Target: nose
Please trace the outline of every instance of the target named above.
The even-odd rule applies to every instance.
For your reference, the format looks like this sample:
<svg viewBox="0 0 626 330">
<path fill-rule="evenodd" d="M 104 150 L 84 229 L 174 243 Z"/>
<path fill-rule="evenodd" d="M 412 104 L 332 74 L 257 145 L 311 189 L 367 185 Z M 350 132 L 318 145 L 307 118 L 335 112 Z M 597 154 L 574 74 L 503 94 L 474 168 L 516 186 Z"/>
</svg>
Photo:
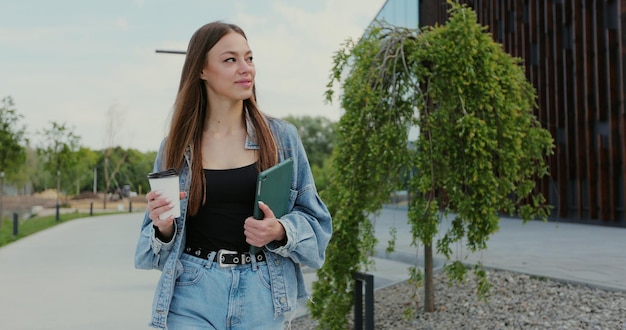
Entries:
<svg viewBox="0 0 626 330">
<path fill-rule="evenodd" d="M 243 60 L 244 61 L 239 61 L 240 64 L 238 69 L 240 73 L 246 73 L 254 70 L 254 65 L 250 62 Z"/>
</svg>

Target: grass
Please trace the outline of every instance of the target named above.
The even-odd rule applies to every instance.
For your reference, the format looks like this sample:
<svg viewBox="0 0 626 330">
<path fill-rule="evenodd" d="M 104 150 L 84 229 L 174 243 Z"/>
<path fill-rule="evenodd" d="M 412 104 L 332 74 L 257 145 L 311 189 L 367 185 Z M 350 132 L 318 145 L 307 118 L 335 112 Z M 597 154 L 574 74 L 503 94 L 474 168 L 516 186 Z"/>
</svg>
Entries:
<svg viewBox="0 0 626 330">
<path fill-rule="evenodd" d="M 530 275 L 530 278 L 534 280 L 543 281 L 544 281 L 544 282 L 548 280 L 548 278 L 544 276 L 532 275 Z"/>
<path fill-rule="evenodd" d="M 90 217 L 89 213 L 81 213 L 77 211 L 73 213 L 60 214 L 58 223 L 56 220 L 56 215 L 37 217 L 19 221 L 18 230 L 18 235 L 14 236 L 13 233 L 13 220 L 6 218 L 2 219 L 2 225 L 0 228 L 0 247 L 8 244 L 30 235 L 68 221 L 80 218 Z M 122 213 L 127 213 L 128 211 L 123 212 L 113 212 L 93 213 L 92 216 L 117 214 Z"/>
</svg>

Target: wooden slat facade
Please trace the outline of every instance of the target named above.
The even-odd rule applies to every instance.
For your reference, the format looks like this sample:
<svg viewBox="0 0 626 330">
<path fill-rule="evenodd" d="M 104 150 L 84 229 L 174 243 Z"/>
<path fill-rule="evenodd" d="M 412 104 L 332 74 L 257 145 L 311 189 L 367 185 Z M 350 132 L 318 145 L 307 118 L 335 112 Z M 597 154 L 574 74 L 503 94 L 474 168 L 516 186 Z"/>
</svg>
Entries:
<svg viewBox="0 0 626 330">
<path fill-rule="evenodd" d="M 624 107 L 626 36 L 621 30 L 626 23 L 626 0 L 460 0 L 475 10 L 480 24 L 487 26 L 494 40 L 502 44 L 505 51 L 512 55 L 523 59 L 527 77 L 537 90 L 538 102 L 537 117 L 554 138 L 556 147 L 554 155 L 549 158 L 550 177 L 538 182 L 538 188 L 554 207 L 553 219 L 576 222 L 612 225 L 626 227 L 624 211 L 626 184 L 626 115 Z M 447 17 L 448 6 L 445 0 L 419 0 L 419 26 L 443 24 Z"/>
</svg>

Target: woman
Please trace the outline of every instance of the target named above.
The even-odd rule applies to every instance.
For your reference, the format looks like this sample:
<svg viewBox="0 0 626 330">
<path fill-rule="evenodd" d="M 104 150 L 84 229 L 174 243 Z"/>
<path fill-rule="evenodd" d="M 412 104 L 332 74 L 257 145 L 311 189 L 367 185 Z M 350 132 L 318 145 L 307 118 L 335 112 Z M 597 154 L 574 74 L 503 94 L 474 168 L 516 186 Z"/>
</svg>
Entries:
<svg viewBox="0 0 626 330">
<path fill-rule="evenodd" d="M 151 327 L 174 329 L 283 329 L 284 313 L 295 311 L 297 299 L 307 297 L 300 265 L 318 269 L 323 264 L 327 245 L 331 235 L 331 216 L 317 194 L 307 157 L 295 127 L 287 122 L 266 116 L 257 109 L 254 86 L 255 70 L 251 51 L 244 33 L 237 25 L 214 22 L 199 28 L 190 39 L 168 136 L 162 143 L 155 161 L 154 171 L 175 168 L 180 172 L 181 216 L 175 219 L 171 217 L 161 220 L 158 216 L 172 208 L 171 201 L 160 197 L 159 191 L 151 191 L 146 196 L 148 204 L 135 256 L 136 268 L 162 270 L 154 300 Z M 294 177 L 291 184 L 290 211 L 278 220 L 267 205 L 259 203 L 265 217 L 261 221 L 252 218 L 256 177 L 258 173 L 289 157 L 294 159 Z M 250 245 L 263 247 L 255 256 L 248 253 Z"/>
</svg>

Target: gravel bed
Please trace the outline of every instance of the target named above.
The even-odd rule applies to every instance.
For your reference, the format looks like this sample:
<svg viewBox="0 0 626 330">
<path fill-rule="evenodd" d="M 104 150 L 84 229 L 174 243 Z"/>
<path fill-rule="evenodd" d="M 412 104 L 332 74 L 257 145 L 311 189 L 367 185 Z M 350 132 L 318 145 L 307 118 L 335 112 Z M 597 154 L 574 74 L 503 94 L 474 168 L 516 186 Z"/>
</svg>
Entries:
<svg viewBox="0 0 626 330">
<path fill-rule="evenodd" d="M 406 282 L 401 283 L 375 291 L 375 329 L 544 329 L 609 329 L 626 330 L 626 292 L 618 291 L 609 291 L 532 276 L 504 271 L 488 270 L 488 279 L 492 285 L 487 301 L 480 300 L 476 295 L 473 274 L 468 274 L 467 281 L 460 284 L 448 285 L 447 277 L 442 273 L 435 275 L 435 313 L 426 313 L 422 311 L 423 290 L 417 288 L 417 299 L 413 299 L 416 289 Z M 316 329 L 317 322 L 304 315 L 291 323 L 291 329 L 298 330 Z M 354 328 L 351 322 L 348 329 Z"/>
</svg>

